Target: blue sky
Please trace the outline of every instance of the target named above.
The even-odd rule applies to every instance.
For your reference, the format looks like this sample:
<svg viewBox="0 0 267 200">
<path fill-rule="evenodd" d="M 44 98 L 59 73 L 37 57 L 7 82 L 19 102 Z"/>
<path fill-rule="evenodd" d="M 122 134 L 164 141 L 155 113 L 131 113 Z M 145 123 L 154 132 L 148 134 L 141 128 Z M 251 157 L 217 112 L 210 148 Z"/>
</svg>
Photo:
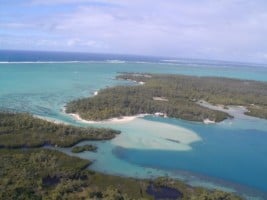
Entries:
<svg viewBox="0 0 267 200">
<path fill-rule="evenodd" d="M 129 54 L 179 57 L 186 58 L 195 58 L 229 60 L 267 63 L 267 0 L 261 0 L 144 0 L 38 0 L 0 0 L 0 49 L 19 49 L 36 50 L 71 51 Z"/>
</svg>

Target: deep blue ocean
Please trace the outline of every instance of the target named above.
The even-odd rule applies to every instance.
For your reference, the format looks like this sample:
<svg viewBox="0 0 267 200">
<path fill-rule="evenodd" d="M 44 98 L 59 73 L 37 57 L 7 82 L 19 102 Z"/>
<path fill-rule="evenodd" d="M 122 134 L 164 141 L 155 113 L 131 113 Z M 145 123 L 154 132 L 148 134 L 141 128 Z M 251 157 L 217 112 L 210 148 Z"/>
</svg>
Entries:
<svg viewBox="0 0 267 200">
<path fill-rule="evenodd" d="M 111 141 L 101 142 L 82 142 L 96 144 L 99 149 L 97 153 L 84 152 L 77 156 L 84 158 L 94 160 L 91 169 L 111 174 L 143 178 L 151 178 L 161 176 L 168 176 L 180 179 L 192 185 L 198 185 L 210 188 L 217 188 L 239 193 L 250 199 L 267 199 L 267 120 L 249 117 L 230 119 L 220 123 L 207 125 L 202 123 L 190 122 L 182 120 L 149 116 L 142 117 L 123 123 L 85 124 L 64 113 L 64 105 L 74 99 L 91 96 L 100 89 L 117 85 L 131 85 L 135 83 L 114 79 L 118 72 L 140 72 L 180 74 L 202 76 L 214 76 L 263 81 L 267 82 L 267 66 L 262 64 L 240 63 L 217 61 L 186 59 L 160 58 L 140 56 L 76 53 L 49 52 L 7 51 L 1 50 L 0 55 L 0 109 L 5 110 L 31 113 L 36 116 L 71 124 L 78 126 L 85 126 L 108 127 L 121 130 L 122 134 L 117 138 Z M 162 138 L 164 134 L 168 134 L 172 137 L 182 138 L 183 144 L 175 144 Z M 67 153 L 71 154 L 69 149 L 58 149 Z"/>
</svg>

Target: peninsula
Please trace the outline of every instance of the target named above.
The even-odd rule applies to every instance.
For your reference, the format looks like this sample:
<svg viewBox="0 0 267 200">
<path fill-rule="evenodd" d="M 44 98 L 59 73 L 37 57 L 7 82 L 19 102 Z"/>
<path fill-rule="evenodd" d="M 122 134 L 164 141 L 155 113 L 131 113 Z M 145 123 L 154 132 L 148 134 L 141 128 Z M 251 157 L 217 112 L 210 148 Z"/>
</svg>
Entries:
<svg viewBox="0 0 267 200">
<path fill-rule="evenodd" d="M 60 147 L 70 147 L 82 141 L 87 140 L 106 140 L 114 138 L 114 137 L 121 132 L 119 131 L 109 129 L 91 128 L 84 128 L 61 124 L 57 124 L 40 119 L 34 117 L 28 114 L 20 113 L 0 113 L 0 147 L 4 148 L 41 147 L 45 145 L 48 145 Z"/>
<path fill-rule="evenodd" d="M 201 106 L 198 102 L 202 100 L 214 104 L 220 104 L 225 106 L 230 105 L 239 105 L 244 106 L 249 110 L 244 114 L 267 119 L 267 83 L 257 81 L 243 80 L 215 77 L 202 77 L 179 75 L 145 74 L 139 73 L 123 73 L 117 76 L 118 79 L 129 80 L 141 83 L 143 84 L 131 86 L 119 86 L 100 90 L 96 96 L 73 101 L 67 104 L 66 109 L 66 113 L 76 113 L 82 118 L 88 120 L 93 120 L 98 121 L 116 117 L 128 116 L 146 113 L 159 115 L 193 121 L 203 121 L 208 119 L 210 121 L 219 122 L 231 116 L 224 112 L 210 109 L 206 107 Z"/>
</svg>

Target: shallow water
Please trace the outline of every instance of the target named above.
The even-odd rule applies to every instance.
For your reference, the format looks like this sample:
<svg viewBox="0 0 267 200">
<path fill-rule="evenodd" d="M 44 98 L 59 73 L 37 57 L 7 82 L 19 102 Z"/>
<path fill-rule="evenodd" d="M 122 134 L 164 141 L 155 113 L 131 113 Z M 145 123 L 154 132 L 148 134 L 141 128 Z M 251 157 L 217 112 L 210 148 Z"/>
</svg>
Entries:
<svg viewBox="0 0 267 200">
<path fill-rule="evenodd" d="M 90 168 L 99 171 L 114 174 L 144 178 L 166 175 L 182 179 L 193 185 L 222 188 L 226 190 L 235 191 L 250 195 L 260 196 L 258 191 L 267 193 L 267 156 L 267 121 L 250 117 L 237 119 L 227 120 L 221 123 L 208 125 L 175 119 L 147 116 L 122 124 L 98 124 L 94 125 L 114 128 L 122 130 L 122 134 L 117 138 L 111 141 L 101 142 L 83 142 L 96 144 L 99 148 L 97 153 L 85 152 L 78 154 L 78 156 L 95 161 Z M 57 63 L 0 63 L 0 108 L 32 113 L 39 116 L 80 126 L 90 126 L 87 124 L 81 123 L 62 112 L 63 107 L 69 100 L 90 96 L 99 89 L 120 84 L 133 84 L 128 82 L 115 80 L 116 73 L 124 71 L 135 72 L 166 73 L 172 73 L 205 76 L 220 76 L 267 81 L 267 68 L 257 66 L 257 67 L 226 65 L 203 65 L 191 64 L 159 63 L 121 62 L 113 63 L 109 62 Z M 65 152 L 70 153 L 70 149 L 60 149 Z"/>
</svg>

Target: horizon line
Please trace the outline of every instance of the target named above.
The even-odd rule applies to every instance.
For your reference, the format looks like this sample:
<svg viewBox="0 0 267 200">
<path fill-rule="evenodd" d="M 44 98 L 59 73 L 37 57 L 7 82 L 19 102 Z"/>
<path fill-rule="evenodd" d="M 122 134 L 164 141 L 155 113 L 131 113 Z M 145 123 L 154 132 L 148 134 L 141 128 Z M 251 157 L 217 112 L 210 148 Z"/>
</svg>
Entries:
<svg viewBox="0 0 267 200">
<path fill-rule="evenodd" d="M 267 63 L 259 62 L 240 61 L 234 60 L 211 59 L 207 58 L 201 58 L 177 57 L 169 56 L 171 57 L 165 56 L 146 55 L 130 54 L 116 53 L 98 52 L 78 51 L 74 51 L 54 50 L 41 50 L 21 49 L 0 49 L 0 51 L 11 51 L 16 52 L 14 51 L 29 52 L 36 52 L 43 53 L 41 52 L 50 53 L 69 53 L 82 54 L 101 55 L 120 56 L 138 57 L 147 59 L 150 58 L 161 59 L 159 60 L 164 62 L 169 61 L 185 61 L 189 60 L 196 61 L 203 61 L 218 62 L 222 62 L 230 64 L 230 63 L 234 64 L 239 64 L 244 65 L 248 64 L 261 65 L 266 65 L 267 68 Z M 81 62 L 78 60 L 72 60 L 66 61 L 63 60 L 58 62 Z M 33 62 L 31 61 L 20 61 L 23 62 Z M 95 61 L 93 60 L 85 60 L 88 61 Z M 8 62 L 12 63 L 12 61 L 5 61 Z M 21 62 L 19 61 L 13 61 L 16 62 Z M 34 61 L 37 62 L 39 61 Z"/>
</svg>

